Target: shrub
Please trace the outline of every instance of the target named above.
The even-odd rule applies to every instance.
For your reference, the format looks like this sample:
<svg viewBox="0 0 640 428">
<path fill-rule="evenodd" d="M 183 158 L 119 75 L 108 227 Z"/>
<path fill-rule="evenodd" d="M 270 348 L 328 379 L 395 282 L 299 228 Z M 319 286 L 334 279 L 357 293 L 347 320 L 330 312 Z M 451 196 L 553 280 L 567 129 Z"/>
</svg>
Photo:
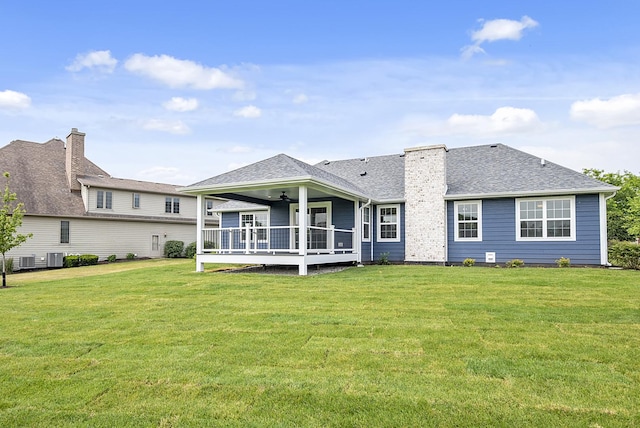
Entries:
<svg viewBox="0 0 640 428">
<path fill-rule="evenodd" d="M 79 255 L 68 255 L 63 258 L 63 266 L 66 267 L 75 267 L 79 266 Z"/>
<path fill-rule="evenodd" d="M 69 255 L 64 257 L 63 262 L 63 267 L 75 267 L 82 266 L 97 265 L 99 257 L 96 255 L 86 254 L 81 255 Z"/>
<path fill-rule="evenodd" d="M 111 262 L 115 262 L 117 260 L 117 256 L 114 254 L 107 256 L 107 261 L 111 263 Z"/>
<path fill-rule="evenodd" d="M 569 258 L 562 257 L 557 260 L 556 261 L 557 266 L 561 268 L 566 268 L 570 267 L 571 262 Z"/>
<path fill-rule="evenodd" d="M 136 255 L 137 254 L 131 253 L 127 253 L 126 258 L 127 260 L 131 260 L 135 259 Z"/>
<path fill-rule="evenodd" d="M 7 257 L 9 258 L 5 258 L 5 270 L 7 274 L 9 274 L 13 273 L 13 267 L 14 259 L 11 257 Z M 0 262 L 1 264 L 1 259 Z M 1 269 L 1 265 L 0 267 Z"/>
<path fill-rule="evenodd" d="M 612 264 L 629 269 L 640 269 L 640 247 L 637 243 L 622 241 L 617 242 L 612 242 L 609 247 L 609 259 Z"/>
<path fill-rule="evenodd" d="M 192 242 L 186 246 L 184 252 L 185 257 L 191 259 L 196 255 L 197 251 L 197 244 L 196 242 Z"/>
<path fill-rule="evenodd" d="M 80 266 L 82 266 L 97 265 L 99 257 L 96 255 L 88 254 L 84 254 L 79 256 L 79 260 Z"/>
<path fill-rule="evenodd" d="M 380 254 L 380 257 L 378 261 L 378 264 L 383 265 L 388 265 L 390 264 L 389 257 L 389 252 L 384 252 Z"/>
<path fill-rule="evenodd" d="M 475 265 L 475 262 L 476 260 L 472 258 L 466 258 L 463 262 L 463 266 L 467 267 L 471 267 Z"/>
<path fill-rule="evenodd" d="M 165 257 L 172 258 L 178 258 L 183 257 L 184 249 L 184 242 L 176 240 L 168 240 L 165 244 L 164 249 L 164 253 Z"/>
<path fill-rule="evenodd" d="M 524 261 L 519 259 L 515 259 L 505 262 L 505 266 L 508 268 L 518 268 L 524 266 Z"/>
</svg>

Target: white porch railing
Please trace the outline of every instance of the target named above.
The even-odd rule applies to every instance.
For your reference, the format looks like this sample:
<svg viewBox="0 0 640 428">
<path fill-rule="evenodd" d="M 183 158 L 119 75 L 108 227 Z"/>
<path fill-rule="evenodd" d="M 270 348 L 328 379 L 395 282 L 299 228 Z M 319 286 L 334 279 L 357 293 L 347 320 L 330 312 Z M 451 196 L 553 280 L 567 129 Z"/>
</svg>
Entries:
<svg viewBox="0 0 640 428">
<path fill-rule="evenodd" d="M 216 254 L 262 254 L 299 253 L 299 226 L 274 226 L 268 227 L 247 225 L 243 227 L 221 228 L 206 228 L 202 230 L 203 253 Z M 309 226 L 306 233 L 307 249 L 307 254 L 329 254 L 356 253 L 356 229 L 338 229 L 333 226 L 326 228 Z"/>
</svg>

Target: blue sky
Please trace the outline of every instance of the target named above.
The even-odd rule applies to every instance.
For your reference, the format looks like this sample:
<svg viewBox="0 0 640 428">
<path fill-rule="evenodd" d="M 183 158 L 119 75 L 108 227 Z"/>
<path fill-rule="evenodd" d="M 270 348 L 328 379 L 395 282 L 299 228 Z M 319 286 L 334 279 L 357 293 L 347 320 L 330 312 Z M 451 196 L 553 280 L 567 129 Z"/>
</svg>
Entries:
<svg viewBox="0 0 640 428">
<path fill-rule="evenodd" d="M 640 173 L 640 25 L 640 3 L 633 1 L 582 2 L 534 1 L 276 1 L 64 1 L 0 2 L 0 145 L 18 139 L 41 142 L 57 137 L 64 139 L 72 127 L 86 133 L 86 156 L 114 176 L 186 185 L 282 152 L 309 162 L 399 153 L 406 147 L 445 143 L 449 148 L 500 142 L 577 170 L 589 168 Z"/>
</svg>

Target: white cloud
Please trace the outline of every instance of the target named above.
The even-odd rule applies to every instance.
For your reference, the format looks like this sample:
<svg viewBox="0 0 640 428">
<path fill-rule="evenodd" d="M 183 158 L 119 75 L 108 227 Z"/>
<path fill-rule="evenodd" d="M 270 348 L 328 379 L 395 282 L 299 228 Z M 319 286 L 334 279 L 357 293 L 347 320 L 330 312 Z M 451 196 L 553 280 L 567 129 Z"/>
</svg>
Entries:
<svg viewBox="0 0 640 428">
<path fill-rule="evenodd" d="M 142 128 L 146 130 L 167 132 L 173 134 L 188 134 L 191 130 L 181 121 L 168 121 L 157 119 L 151 119 L 142 123 Z"/>
<path fill-rule="evenodd" d="M 168 110 L 182 112 L 186 112 L 196 110 L 200 104 L 196 98 L 190 98 L 186 99 L 181 97 L 173 97 L 169 100 L 161 105 Z"/>
<path fill-rule="evenodd" d="M 100 51 L 93 51 L 83 54 L 78 54 L 73 63 L 66 67 L 67 70 L 73 72 L 78 72 L 86 68 L 89 69 L 93 69 L 105 73 L 112 73 L 118 62 L 116 59 L 111 56 L 110 50 L 104 50 Z"/>
<path fill-rule="evenodd" d="M 505 19 L 498 19 L 486 21 L 482 21 L 483 25 L 481 29 L 472 33 L 471 37 L 473 41 L 479 44 L 485 42 L 492 42 L 500 40 L 520 40 L 525 29 L 533 28 L 539 25 L 536 21 L 527 16 L 523 16 L 521 20 L 517 21 Z"/>
<path fill-rule="evenodd" d="M 24 109 L 28 108 L 31 104 L 31 98 L 25 94 L 18 92 L 10 90 L 0 91 L 0 109 Z"/>
<path fill-rule="evenodd" d="M 598 98 L 574 102 L 571 106 L 570 113 L 572 119 L 585 122 L 600 128 L 608 128 L 621 126 L 640 125 L 640 93 L 636 94 L 624 94 L 605 100 Z"/>
<path fill-rule="evenodd" d="M 479 46 L 486 42 L 493 42 L 501 40 L 511 40 L 516 41 L 521 39 L 525 30 L 534 28 L 540 24 L 528 16 L 523 16 L 520 21 L 506 19 L 484 20 L 480 20 L 483 24 L 481 29 L 472 32 L 471 39 L 474 44 L 466 46 L 461 49 L 463 58 L 467 59 L 478 53 L 485 53 L 484 49 Z"/>
<path fill-rule="evenodd" d="M 541 123 L 536 113 L 530 109 L 517 108 L 508 106 L 499 108 L 491 115 L 470 115 L 454 114 L 446 121 L 449 127 L 453 132 L 475 135 L 517 133 L 530 131 L 540 127 Z"/>
<path fill-rule="evenodd" d="M 260 109 L 258 107 L 251 105 L 247 106 L 239 109 L 234 112 L 234 116 L 248 118 L 256 118 L 260 117 L 262 113 Z"/>
<path fill-rule="evenodd" d="M 307 95 L 303 93 L 299 93 L 293 97 L 292 102 L 295 104 L 302 104 L 307 102 L 308 100 L 308 99 Z"/>
<path fill-rule="evenodd" d="M 242 88 L 243 82 L 218 68 L 206 67 L 189 60 L 181 60 L 167 55 L 153 56 L 148 56 L 141 54 L 134 54 L 125 63 L 125 68 L 132 73 L 136 73 L 155 80 L 167 85 L 173 88 L 184 87 L 203 90 L 218 89 L 222 88 L 227 89 L 237 89 Z"/>
</svg>

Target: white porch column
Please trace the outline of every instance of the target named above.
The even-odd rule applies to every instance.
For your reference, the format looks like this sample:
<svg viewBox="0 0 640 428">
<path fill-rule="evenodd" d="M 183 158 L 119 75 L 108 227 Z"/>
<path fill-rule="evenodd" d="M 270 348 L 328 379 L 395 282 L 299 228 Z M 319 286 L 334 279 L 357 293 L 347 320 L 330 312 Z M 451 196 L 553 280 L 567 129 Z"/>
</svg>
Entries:
<svg viewBox="0 0 640 428">
<path fill-rule="evenodd" d="M 308 207 L 307 202 L 307 187 L 302 184 L 299 188 L 299 221 L 298 219 L 299 227 L 299 254 L 302 259 L 299 265 L 299 275 L 307 275 L 307 270 L 306 257 L 308 244 L 307 240 L 308 238 L 307 229 L 308 225 L 307 216 L 307 211 Z"/>
<path fill-rule="evenodd" d="M 204 222 L 205 198 L 200 193 L 197 197 L 197 207 L 196 228 L 197 232 L 196 239 L 196 272 L 204 272 L 204 263 L 199 262 L 198 255 L 203 253 L 203 236 Z"/>
</svg>

